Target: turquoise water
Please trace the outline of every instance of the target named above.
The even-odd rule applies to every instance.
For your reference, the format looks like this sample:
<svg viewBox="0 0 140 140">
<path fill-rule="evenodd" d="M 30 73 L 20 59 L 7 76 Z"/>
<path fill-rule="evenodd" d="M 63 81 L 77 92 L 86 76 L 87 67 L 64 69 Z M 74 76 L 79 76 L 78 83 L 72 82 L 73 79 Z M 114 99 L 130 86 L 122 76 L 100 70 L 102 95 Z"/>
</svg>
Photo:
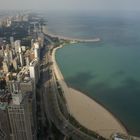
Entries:
<svg viewBox="0 0 140 140">
<path fill-rule="evenodd" d="M 140 22 L 139 18 L 135 17 L 123 16 L 115 16 L 117 17 L 101 15 L 100 16 L 86 15 L 65 16 L 59 15 L 52 18 L 51 15 L 48 19 L 48 27 L 49 31 L 57 34 L 66 36 L 70 37 L 87 38 L 100 37 L 102 42 L 94 43 L 83 43 L 67 45 L 62 49 L 58 50 L 56 54 L 57 61 L 64 76 L 68 84 L 72 87 L 84 92 L 86 94 L 92 98 L 95 99 L 102 104 L 118 117 L 133 135 L 140 136 L 140 75 Z"/>
</svg>

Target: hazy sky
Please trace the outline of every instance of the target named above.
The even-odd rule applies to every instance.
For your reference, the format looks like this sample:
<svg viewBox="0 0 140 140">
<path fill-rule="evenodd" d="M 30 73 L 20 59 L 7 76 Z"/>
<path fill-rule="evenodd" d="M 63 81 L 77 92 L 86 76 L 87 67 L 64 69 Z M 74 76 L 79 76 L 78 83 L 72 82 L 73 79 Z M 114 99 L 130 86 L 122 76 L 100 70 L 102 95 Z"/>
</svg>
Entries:
<svg viewBox="0 0 140 140">
<path fill-rule="evenodd" d="M 139 10 L 140 12 L 140 0 L 0 0 L 0 9 L 32 9 L 55 10 L 90 10 Z"/>
</svg>

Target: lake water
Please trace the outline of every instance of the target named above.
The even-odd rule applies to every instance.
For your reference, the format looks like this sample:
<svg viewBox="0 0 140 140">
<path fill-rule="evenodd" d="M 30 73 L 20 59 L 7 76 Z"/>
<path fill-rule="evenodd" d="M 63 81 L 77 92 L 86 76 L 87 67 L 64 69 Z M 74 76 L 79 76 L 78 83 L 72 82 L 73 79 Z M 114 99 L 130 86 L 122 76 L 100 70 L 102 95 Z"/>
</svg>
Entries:
<svg viewBox="0 0 140 140">
<path fill-rule="evenodd" d="M 56 56 L 57 61 L 64 76 L 68 85 L 81 91 L 99 102 L 112 112 L 119 119 L 123 122 L 123 123 L 133 135 L 140 136 L 140 71 L 140 19 L 137 14 L 129 16 L 129 15 L 118 16 L 98 14 L 100 15 L 89 13 L 91 14 L 71 14 L 66 15 L 62 14 L 53 14 L 47 15 L 47 27 L 50 32 L 60 35 L 75 38 L 92 38 L 97 37 L 101 38 L 101 41 L 97 43 L 86 43 L 72 44 L 68 45 L 61 49 L 57 51 Z"/>
</svg>

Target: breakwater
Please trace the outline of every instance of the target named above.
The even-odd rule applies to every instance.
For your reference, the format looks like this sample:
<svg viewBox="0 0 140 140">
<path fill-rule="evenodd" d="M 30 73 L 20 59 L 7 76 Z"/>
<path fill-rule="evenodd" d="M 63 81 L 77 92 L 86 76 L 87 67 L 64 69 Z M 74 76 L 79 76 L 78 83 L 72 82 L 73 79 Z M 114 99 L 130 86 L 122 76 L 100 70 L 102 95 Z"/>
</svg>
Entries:
<svg viewBox="0 0 140 140">
<path fill-rule="evenodd" d="M 61 40 L 64 40 L 74 42 L 72 43 L 79 42 L 84 42 L 82 43 L 87 42 L 97 42 L 101 41 L 101 39 L 97 37 L 97 38 L 86 39 L 74 38 L 64 36 L 58 35 L 53 34 L 47 31 L 46 27 L 44 25 L 43 30 L 44 34 L 45 34 L 51 37 L 57 38 Z"/>
</svg>

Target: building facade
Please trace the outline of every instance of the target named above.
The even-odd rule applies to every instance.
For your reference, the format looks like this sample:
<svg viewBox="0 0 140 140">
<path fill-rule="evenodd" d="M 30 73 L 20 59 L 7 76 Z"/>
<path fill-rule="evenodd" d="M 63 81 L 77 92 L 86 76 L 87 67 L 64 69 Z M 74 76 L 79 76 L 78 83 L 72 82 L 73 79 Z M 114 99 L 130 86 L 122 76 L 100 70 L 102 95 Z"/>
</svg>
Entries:
<svg viewBox="0 0 140 140">
<path fill-rule="evenodd" d="M 32 97 L 33 93 L 29 92 L 31 93 L 26 93 L 22 99 L 21 103 L 19 104 L 11 103 L 8 107 L 8 113 L 10 122 L 11 130 L 11 140 L 34 140 L 36 139 L 36 135 L 35 118 L 35 111 L 33 109 L 34 105 L 35 106 L 33 101 L 35 100 Z"/>
</svg>

